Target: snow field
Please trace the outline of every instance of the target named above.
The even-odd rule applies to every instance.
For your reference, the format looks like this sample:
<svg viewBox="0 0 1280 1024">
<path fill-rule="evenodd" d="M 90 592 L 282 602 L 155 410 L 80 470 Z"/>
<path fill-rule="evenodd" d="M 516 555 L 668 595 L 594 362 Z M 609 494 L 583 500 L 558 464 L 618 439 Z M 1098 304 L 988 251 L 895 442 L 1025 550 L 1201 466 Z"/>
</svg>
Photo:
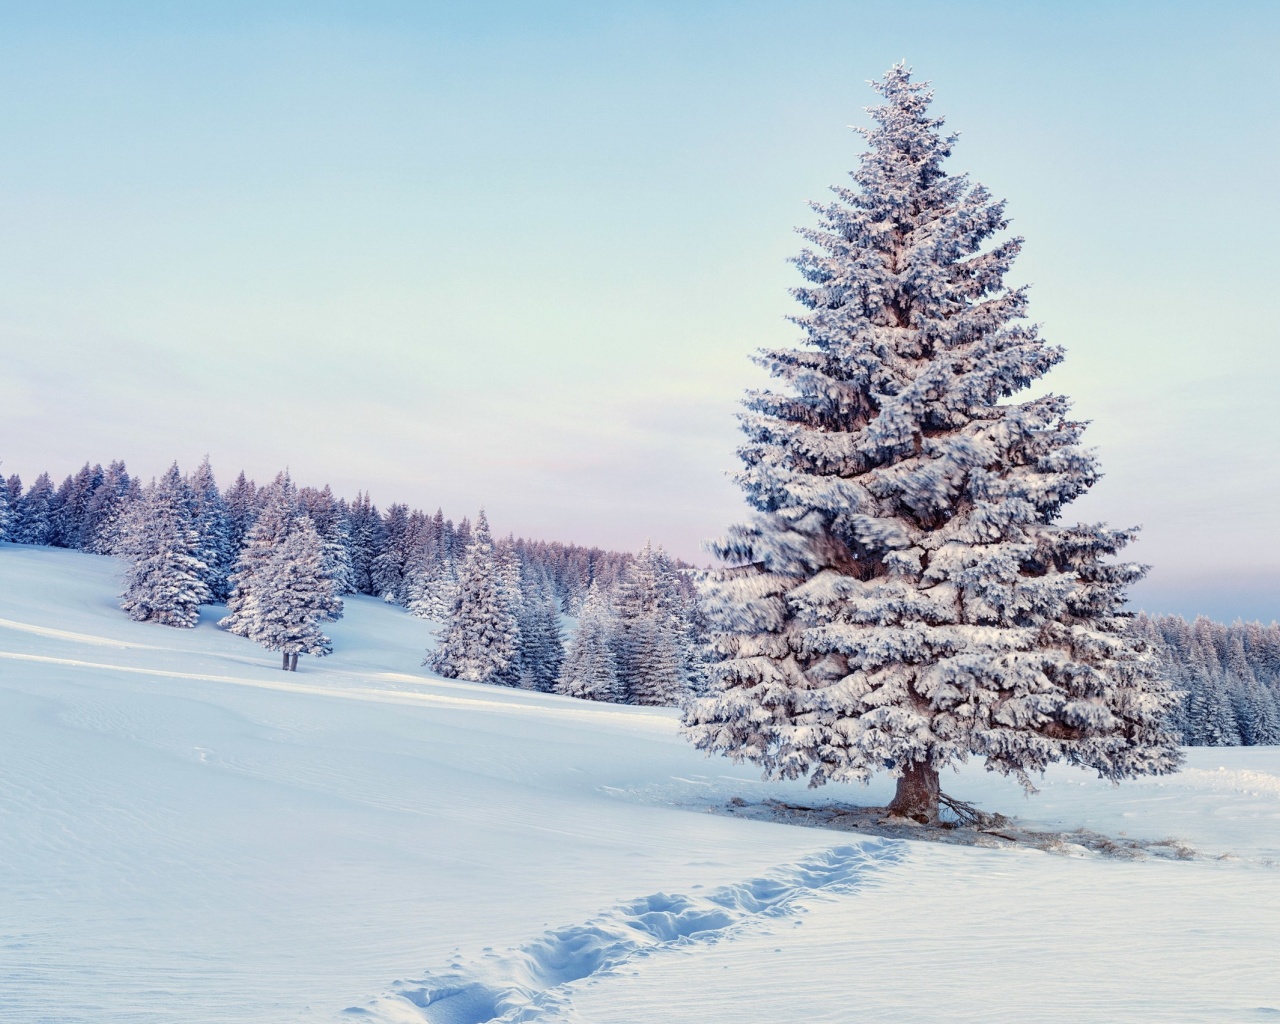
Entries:
<svg viewBox="0 0 1280 1024">
<path fill-rule="evenodd" d="M 1033 799 L 973 766 L 943 782 L 954 794 L 1050 827 L 1086 827 L 1152 839 L 1175 834 L 1208 855 L 1192 862 L 1132 862 L 879 840 L 700 813 L 732 797 L 884 802 L 887 780 L 866 789 L 763 784 L 752 769 L 704 758 L 678 737 L 673 714 L 436 679 L 419 667 L 433 627 L 370 599 L 349 600 L 346 618 L 332 626 L 335 656 L 280 673 L 276 656 L 212 627 L 215 608 L 190 632 L 128 621 L 114 604 L 116 563 L 81 553 L 0 545 L 0 1020 L 18 1022 L 207 1022 L 547 1020 L 624 1024 L 631 1021 L 1250 1021 L 1280 1018 L 1280 748 L 1195 749 L 1183 774 L 1114 787 L 1076 771 L 1056 769 Z"/>
<path fill-rule="evenodd" d="M 806 900 L 819 893 L 853 893 L 878 863 L 899 859 L 904 844 L 883 839 L 828 850 L 765 876 L 722 887 L 702 895 L 672 895 L 657 893 L 625 903 L 583 924 L 556 929 L 512 952 L 473 965 L 453 964 L 448 972 L 395 986 L 395 997 L 371 1009 L 349 1008 L 347 1013 L 385 1015 L 389 1020 L 404 1019 L 402 1000 L 423 1011 L 421 1018 L 436 1024 L 480 1024 L 491 1021 L 554 1019 L 572 1012 L 570 985 L 617 970 L 635 959 L 660 951 L 712 943 L 752 921 L 794 914 Z"/>
</svg>

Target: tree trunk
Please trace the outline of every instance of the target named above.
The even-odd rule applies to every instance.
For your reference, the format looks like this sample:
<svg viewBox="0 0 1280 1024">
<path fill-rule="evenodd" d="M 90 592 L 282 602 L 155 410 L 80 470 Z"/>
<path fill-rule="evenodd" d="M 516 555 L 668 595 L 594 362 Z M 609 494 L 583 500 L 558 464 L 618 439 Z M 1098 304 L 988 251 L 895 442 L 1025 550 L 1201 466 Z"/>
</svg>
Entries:
<svg viewBox="0 0 1280 1024">
<path fill-rule="evenodd" d="M 288 652 L 282 652 L 282 670 L 289 671 L 289 656 Z"/>
<path fill-rule="evenodd" d="M 291 654 L 289 670 L 296 673 L 299 653 L 295 652 Z"/>
<path fill-rule="evenodd" d="M 898 779 L 895 797 L 888 807 L 890 814 L 908 818 L 927 824 L 935 824 L 939 819 L 940 782 L 937 770 L 929 764 L 913 762 L 905 766 L 902 776 Z"/>
</svg>

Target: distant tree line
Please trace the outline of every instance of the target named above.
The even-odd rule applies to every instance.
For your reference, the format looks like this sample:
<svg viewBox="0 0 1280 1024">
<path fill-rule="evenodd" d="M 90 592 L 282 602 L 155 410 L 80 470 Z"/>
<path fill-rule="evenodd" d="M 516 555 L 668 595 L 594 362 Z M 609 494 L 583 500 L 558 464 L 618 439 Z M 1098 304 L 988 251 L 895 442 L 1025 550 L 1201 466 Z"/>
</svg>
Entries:
<svg viewBox="0 0 1280 1024">
<path fill-rule="evenodd" d="M 704 688 L 705 630 L 687 566 L 649 546 L 637 555 L 555 542 L 493 537 L 482 511 L 474 524 L 394 503 L 381 511 L 363 491 L 350 503 L 329 488 L 296 487 L 286 472 L 261 487 L 241 473 L 229 487 L 220 491 L 208 460 L 186 476 L 175 466 L 146 486 L 120 462 L 84 466 L 56 487 L 44 472 L 26 490 L 17 474 L 0 481 L 0 541 L 77 549 L 126 559 L 123 608 L 132 618 L 193 627 L 203 604 L 227 602 L 221 626 L 282 653 L 283 667 L 296 667 L 298 654 L 325 655 L 332 647 L 320 626 L 341 616 L 343 595 L 373 595 L 441 625 L 441 641 L 427 662 L 443 675 L 616 703 L 671 705 Z M 1132 627 L 1146 639 L 1181 696 L 1171 724 L 1188 746 L 1280 744 L 1280 626 L 1138 614 Z M 575 616 L 578 624 L 566 641 L 563 619 Z"/>
<path fill-rule="evenodd" d="M 299 654 L 324 655 L 332 648 L 319 626 L 341 617 L 343 595 L 371 595 L 445 626 L 432 665 L 448 676 L 628 703 L 673 704 L 696 685 L 696 617 L 687 567 L 648 546 L 639 556 L 570 544 L 514 538 L 492 539 L 483 511 L 475 524 L 395 503 L 381 511 L 363 491 L 350 503 L 325 487 L 297 487 L 286 471 L 262 487 L 242 474 L 220 491 L 208 459 L 185 476 L 176 465 L 146 486 L 119 461 L 103 466 L 86 464 L 56 487 L 44 472 L 26 490 L 17 474 L 0 483 L 0 541 L 61 547 L 120 557 L 126 561 L 122 608 L 133 618 L 182 628 L 196 625 L 201 604 L 227 603 L 221 626 L 282 654 L 282 667 L 295 669 Z M 561 619 L 585 611 L 587 629 L 565 649 Z"/>
<path fill-rule="evenodd" d="M 1181 696 L 1172 725 L 1188 746 L 1280 745 L 1280 625 L 1238 621 L 1228 626 L 1203 616 L 1189 622 L 1181 616 L 1138 614 L 1133 626 L 1149 640 Z"/>
<path fill-rule="evenodd" d="M 297 487 L 292 493 L 299 514 L 309 517 L 326 547 L 340 594 L 370 594 L 432 618 L 443 619 L 457 584 L 457 570 L 471 541 L 472 525 L 465 516 L 456 524 L 438 509 L 433 515 L 395 502 L 381 511 L 363 491 L 352 501 L 335 496 L 327 484 L 323 488 Z M 49 473 L 41 473 L 26 490 L 18 474 L 0 482 L 0 539 L 13 543 L 54 546 L 105 554 L 119 554 L 126 510 L 144 496 L 143 479 L 131 476 L 122 461 L 105 468 L 87 463 L 55 488 Z M 258 486 L 242 472 L 225 491 L 219 491 L 208 459 L 193 473 L 184 476 L 206 567 L 205 581 L 215 601 L 224 601 L 230 596 L 229 581 L 247 536 L 263 508 L 270 504 L 274 484 Z M 575 615 L 593 582 L 612 587 L 634 556 L 593 547 L 508 537 L 498 544 L 513 549 L 520 562 L 551 591 L 564 614 Z"/>
<path fill-rule="evenodd" d="M 482 510 L 459 568 L 441 641 L 425 662 L 446 677 L 504 684 L 598 701 L 650 705 L 675 705 L 699 688 L 696 608 L 687 575 L 660 549 L 647 545 L 638 556 L 626 559 L 620 573 L 596 576 L 578 607 L 578 624 L 566 652 L 554 589 L 549 576 L 514 543 L 494 543 Z"/>
</svg>

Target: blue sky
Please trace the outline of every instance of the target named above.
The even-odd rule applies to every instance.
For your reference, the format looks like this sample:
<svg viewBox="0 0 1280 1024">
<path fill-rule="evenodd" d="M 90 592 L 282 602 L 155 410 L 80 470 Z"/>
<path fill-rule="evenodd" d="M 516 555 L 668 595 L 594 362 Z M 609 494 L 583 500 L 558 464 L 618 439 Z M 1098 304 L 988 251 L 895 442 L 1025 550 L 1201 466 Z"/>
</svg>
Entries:
<svg viewBox="0 0 1280 1024">
<path fill-rule="evenodd" d="M 1260 3 L 741 3 L 0 5 L 0 454 L 5 472 L 70 471 L 84 461 L 121 457 L 145 475 L 210 454 L 224 481 L 242 467 L 262 480 L 287 463 L 299 479 L 468 515 L 483 503 L 498 530 L 634 549 L 649 536 L 688 558 L 742 512 L 732 483 L 735 402 L 758 379 L 748 353 L 793 340 L 788 292 L 806 206 L 855 164 L 868 80 L 903 57 L 937 88 L 936 108 L 962 136 L 952 163 L 1003 196 L 1026 247 L 1017 270 L 1046 336 L 1069 351 L 1049 385 L 1072 396 L 1108 475 L 1074 513 L 1146 528 L 1135 555 L 1155 566 L 1138 599 L 1152 609 L 1280 618 L 1280 329 L 1273 311 L 1280 217 L 1274 184 L 1280 136 L 1280 6 Z"/>
</svg>

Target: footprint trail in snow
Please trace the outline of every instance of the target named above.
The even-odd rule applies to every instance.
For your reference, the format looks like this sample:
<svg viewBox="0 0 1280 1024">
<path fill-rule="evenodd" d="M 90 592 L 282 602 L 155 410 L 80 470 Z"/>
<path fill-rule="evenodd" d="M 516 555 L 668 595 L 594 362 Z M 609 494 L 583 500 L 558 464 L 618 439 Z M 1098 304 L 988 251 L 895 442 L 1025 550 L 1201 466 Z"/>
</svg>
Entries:
<svg viewBox="0 0 1280 1024">
<path fill-rule="evenodd" d="M 822 896 L 847 895 L 865 886 L 874 870 L 901 859 L 906 849 L 902 841 L 882 839 L 833 848 L 755 878 L 694 895 L 656 893 L 623 903 L 586 922 L 554 929 L 518 948 L 471 963 L 459 963 L 416 980 L 394 982 L 390 993 L 365 1007 L 349 1007 L 344 1013 L 355 1019 L 434 1024 L 508 1024 L 551 1020 L 569 1011 L 573 984 L 610 972 L 627 963 L 667 949 L 713 943 L 753 921 L 796 914 L 806 902 Z"/>
</svg>

